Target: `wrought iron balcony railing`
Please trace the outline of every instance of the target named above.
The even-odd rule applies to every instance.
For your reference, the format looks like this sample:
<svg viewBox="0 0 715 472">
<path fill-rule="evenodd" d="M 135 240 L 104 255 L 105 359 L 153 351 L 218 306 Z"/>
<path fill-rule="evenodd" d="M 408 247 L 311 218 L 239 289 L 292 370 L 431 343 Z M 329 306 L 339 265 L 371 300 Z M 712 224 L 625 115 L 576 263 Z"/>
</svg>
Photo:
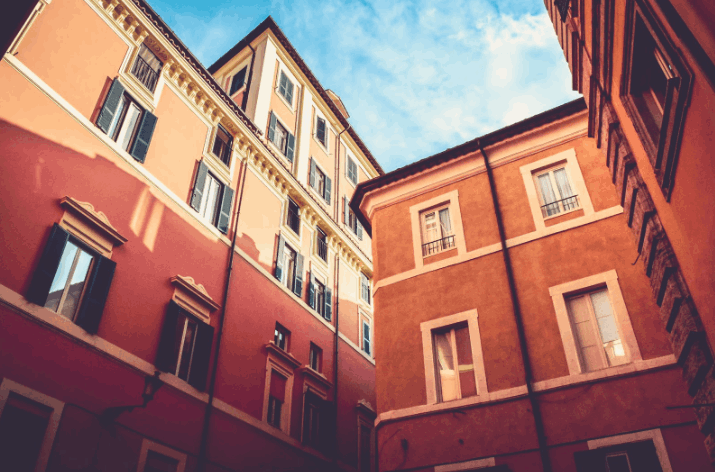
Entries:
<svg viewBox="0 0 715 472">
<path fill-rule="evenodd" d="M 154 92 L 158 80 L 159 74 L 150 65 L 139 56 L 137 56 L 131 71 L 134 76 L 152 92 Z"/>
<path fill-rule="evenodd" d="M 541 206 L 542 216 L 546 218 L 547 217 L 557 215 L 557 214 L 575 209 L 579 207 L 578 195 L 575 195 L 553 202 Z"/>
<path fill-rule="evenodd" d="M 429 256 L 455 247 L 455 242 L 454 235 L 450 235 L 438 240 L 423 244 L 422 247 L 423 257 Z"/>
</svg>

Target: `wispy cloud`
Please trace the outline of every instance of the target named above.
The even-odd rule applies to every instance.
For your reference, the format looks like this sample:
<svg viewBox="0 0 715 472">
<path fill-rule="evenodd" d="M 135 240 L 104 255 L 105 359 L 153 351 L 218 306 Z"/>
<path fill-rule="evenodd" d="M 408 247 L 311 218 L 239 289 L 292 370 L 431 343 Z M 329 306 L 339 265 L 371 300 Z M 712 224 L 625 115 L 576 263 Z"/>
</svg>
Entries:
<svg viewBox="0 0 715 472">
<path fill-rule="evenodd" d="M 216 4 L 208 15 L 196 10 L 179 13 L 180 2 L 158 6 L 159 13 L 167 6 L 167 21 L 202 61 L 213 62 L 270 12 L 323 85 L 339 94 L 351 115 L 351 123 L 386 170 L 393 169 L 576 98 L 577 94 L 570 91 L 570 75 L 542 2 L 510 2 L 421 0 L 384 2 L 376 1 L 323 0 L 318 8 L 310 0 L 274 1 L 269 5 L 252 6 L 247 10 L 233 3 Z"/>
</svg>

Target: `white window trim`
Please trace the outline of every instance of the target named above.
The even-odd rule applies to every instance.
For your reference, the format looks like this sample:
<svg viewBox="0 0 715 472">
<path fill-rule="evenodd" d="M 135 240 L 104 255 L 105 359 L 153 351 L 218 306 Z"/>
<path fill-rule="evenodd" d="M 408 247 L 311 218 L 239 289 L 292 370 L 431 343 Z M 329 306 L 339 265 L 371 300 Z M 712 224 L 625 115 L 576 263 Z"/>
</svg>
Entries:
<svg viewBox="0 0 715 472">
<path fill-rule="evenodd" d="M 130 72 L 132 68 L 141 48 L 141 43 L 137 45 L 132 44 L 128 49 L 119 72 L 118 77 L 126 92 L 142 106 L 146 110 L 154 113 L 157 107 L 165 84 L 164 75 L 166 68 L 166 61 L 164 61 L 155 89 L 153 93 Z"/>
<path fill-rule="evenodd" d="M 327 155 L 330 155 L 330 134 L 331 128 L 329 120 L 315 107 L 315 117 L 313 121 L 313 128 L 311 134 L 314 141 L 324 150 Z M 326 141 L 325 145 L 318 140 L 317 135 L 317 128 L 318 118 L 322 118 L 325 122 L 326 136 Z"/>
<path fill-rule="evenodd" d="M 298 86 L 298 82 L 293 75 L 281 64 L 279 64 L 274 91 L 277 96 L 279 97 L 292 113 L 295 113 L 295 109 L 293 104 L 288 101 L 280 92 L 280 84 L 281 74 L 284 73 L 293 86 L 293 101 L 297 103 L 297 97 L 299 88 Z"/>
<path fill-rule="evenodd" d="M 308 188 L 315 196 L 319 197 L 319 202 L 325 205 L 328 205 L 327 201 L 324 196 L 319 193 L 317 189 L 310 185 L 309 176 L 308 179 Z M 312 161 L 315 163 L 316 170 L 321 172 L 324 176 L 326 183 L 330 175 L 323 167 L 316 158 L 311 156 Z M 333 192 L 334 188 L 331 188 L 331 206 L 333 203 Z M 316 175 L 316 182 L 317 180 L 317 173 Z M 308 171 L 310 174 L 310 169 Z"/>
<path fill-rule="evenodd" d="M 233 178 L 236 165 L 236 162 L 242 160 L 236 146 L 237 138 L 231 134 L 228 128 L 223 126 L 227 133 L 232 136 L 232 142 L 230 154 L 230 163 L 228 166 L 221 161 L 219 157 L 214 155 L 213 150 L 213 146 L 218 130 L 218 123 L 208 130 L 207 136 L 202 157 L 204 162 L 208 165 L 210 171 L 223 182 L 231 182 Z"/>
<path fill-rule="evenodd" d="M 238 65 L 233 67 L 229 71 L 226 75 L 224 90 L 228 96 L 230 90 L 231 84 L 235 75 L 239 72 L 246 66 L 246 74 L 244 78 L 244 83 L 233 95 L 238 93 L 246 88 L 251 71 L 250 60 L 244 58 Z"/>
<path fill-rule="evenodd" d="M 411 219 L 415 268 L 419 270 L 424 266 L 424 258 L 422 254 L 422 241 L 421 212 L 435 206 L 446 204 L 450 210 L 450 215 L 457 253 L 454 257 L 462 256 L 466 254 L 466 245 L 459 202 L 459 197 L 458 190 L 453 190 L 437 197 L 431 199 L 412 206 L 409 208 Z"/>
<path fill-rule="evenodd" d="M 270 391 L 271 375 L 273 370 L 286 378 L 286 389 L 285 400 L 281 409 L 280 430 L 287 435 L 290 435 L 291 408 L 294 378 L 293 371 L 285 367 L 279 359 L 269 352 L 268 354 L 266 368 L 266 378 L 264 390 L 264 396 L 262 416 L 262 421 L 267 423 L 268 419 L 268 411 Z"/>
<path fill-rule="evenodd" d="M 326 260 L 321 258 L 318 252 L 318 239 L 319 229 L 316 225 L 316 227 L 312 228 L 312 242 L 313 240 L 312 249 L 312 254 L 314 257 L 310 260 L 316 262 L 322 266 L 327 271 L 331 253 L 331 250 L 329 240 L 330 236 L 328 236 L 327 232 L 323 231 L 326 237 Z"/>
<path fill-rule="evenodd" d="M 348 153 L 346 153 L 345 158 L 345 178 L 351 187 L 356 187 L 359 182 L 360 166 L 359 161 Z M 353 182 L 348 175 L 348 161 L 352 161 L 355 165 L 357 174 L 356 179 L 357 177 L 357 182 Z"/>
<path fill-rule="evenodd" d="M 363 353 L 370 357 L 374 357 L 374 342 L 373 323 L 372 318 L 360 310 L 360 327 L 359 325 L 360 333 L 360 347 Z M 370 343 L 370 353 L 365 352 L 364 347 L 364 334 L 363 330 L 366 323 L 369 329 L 370 337 L 369 341 Z"/>
<path fill-rule="evenodd" d="M 670 462 L 666 446 L 663 438 L 661 429 L 657 428 L 655 429 L 597 439 L 587 441 L 588 449 L 592 450 L 605 447 L 642 441 L 650 439 L 653 441 L 660 464 L 664 472 L 674 472 Z"/>
<path fill-rule="evenodd" d="M 438 402 L 435 372 L 433 339 L 432 331 L 439 328 L 445 327 L 466 321 L 468 323 L 477 392 L 477 397 L 486 395 L 488 392 L 480 333 L 478 322 L 478 313 L 475 309 L 420 323 L 422 336 L 423 354 L 425 369 L 426 392 L 428 405 L 451 402 Z"/>
<path fill-rule="evenodd" d="M 287 222 L 289 209 L 289 200 L 286 198 L 283 202 L 282 217 L 281 219 L 280 232 L 288 243 L 289 242 L 294 249 L 302 247 L 302 238 L 305 231 L 301 228 L 298 235 L 289 227 Z M 302 207 L 294 199 L 293 201 L 298 204 L 299 212 L 299 229 L 303 224 L 303 220 Z M 295 251 L 299 253 L 301 251 Z"/>
<path fill-rule="evenodd" d="M 269 147 L 273 149 L 276 153 L 281 158 L 291 167 L 294 165 L 297 160 L 297 146 L 294 150 L 294 156 L 293 163 L 291 163 L 284 152 L 272 141 L 268 137 L 268 130 L 265 135 L 266 139 L 265 141 Z M 277 124 L 279 123 L 285 129 L 287 133 L 292 134 L 289 127 L 285 125 L 285 124 L 275 111 L 270 109 L 269 114 L 270 118 L 270 112 L 273 111 L 276 118 Z M 277 92 L 280 97 L 280 95 L 276 90 L 276 94 Z"/>
<path fill-rule="evenodd" d="M 594 210 L 574 149 L 567 150 L 543 159 L 520 167 L 520 169 L 526 190 L 529 205 L 536 228 L 536 232 L 546 232 L 546 220 L 560 216 L 578 210 L 583 210 L 584 214 L 583 217 L 587 217 L 593 214 Z M 566 163 L 565 164 L 566 171 L 575 194 L 578 196 L 579 204 L 579 208 L 545 218 L 542 216 L 541 205 L 541 200 L 538 195 L 539 191 L 536 187 L 535 180 L 535 176 L 549 167 L 553 167 L 562 162 Z"/>
<path fill-rule="evenodd" d="M 176 472 L 184 472 L 187 459 L 187 455 L 170 448 L 147 439 L 143 439 L 142 446 L 140 452 L 137 470 L 137 472 L 143 472 L 146 465 L 147 456 L 150 450 L 171 458 L 178 460 Z"/>
<path fill-rule="evenodd" d="M 65 403 L 24 386 L 5 377 L 0 385 L 0 416 L 1 416 L 11 392 L 46 406 L 51 407 L 53 411 L 49 419 L 36 464 L 35 472 L 44 472 L 48 462 L 56 433 L 58 429 L 63 410 Z"/>
<path fill-rule="evenodd" d="M 574 376 L 585 375 L 591 373 L 582 369 L 569 315 L 566 304 L 566 294 L 576 291 L 605 284 L 607 288 L 617 326 L 629 359 L 628 363 L 618 366 L 608 367 L 599 371 L 612 371 L 616 372 L 620 369 L 630 369 L 629 364 L 642 360 L 642 358 L 618 281 L 618 276 L 615 270 L 593 275 L 577 280 L 554 286 L 549 288 L 549 293 L 552 299 L 569 371 L 569 375 Z"/>
<path fill-rule="evenodd" d="M 372 278 L 368 276 L 361 271 L 357 273 L 358 284 L 357 289 L 357 295 L 358 303 L 363 307 L 369 310 L 372 310 L 373 294 L 373 287 Z M 362 296 L 362 275 L 364 275 L 367 279 L 370 291 L 370 302 L 365 301 Z"/>
<path fill-rule="evenodd" d="M 486 458 L 473 460 L 436 466 L 435 465 L 434 472 L 452 472 L 465 471 L 496 466 L 495 457 Z"/>
</svg>

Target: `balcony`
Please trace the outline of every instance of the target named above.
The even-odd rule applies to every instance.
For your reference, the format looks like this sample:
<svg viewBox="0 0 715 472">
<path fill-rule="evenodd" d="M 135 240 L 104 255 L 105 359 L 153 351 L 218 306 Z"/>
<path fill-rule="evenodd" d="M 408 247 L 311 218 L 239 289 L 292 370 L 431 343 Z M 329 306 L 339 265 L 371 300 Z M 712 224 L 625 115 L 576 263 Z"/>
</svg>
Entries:
<svg viewBox="0 0 715 472">
<path fill-rule="evenodd" d="M 574 195 L 557 201 L 546 204 L 541 206 L 542 216 L 545 218 L 557 215 L 566 212 L 577 209 L 580 207 L 578 199 L 578 195 Z"/>
<path fill-rule="evenodd" d="M 456 247 L 455 242 L 454 235 L 450 235 L 441 239 L 427 243 L 423 244 L 422 247 L 423 257 L 427 257 L 441 252 Z"/>
</svg>

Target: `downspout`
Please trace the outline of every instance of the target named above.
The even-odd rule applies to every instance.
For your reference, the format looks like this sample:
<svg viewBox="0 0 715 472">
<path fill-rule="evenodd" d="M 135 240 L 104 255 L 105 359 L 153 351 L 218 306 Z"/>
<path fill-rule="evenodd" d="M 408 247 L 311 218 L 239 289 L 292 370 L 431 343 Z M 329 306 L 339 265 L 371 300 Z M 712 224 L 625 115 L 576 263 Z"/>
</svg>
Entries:
<svg viewBox="0 0 715 472">
<path fill-rule="evenodd" d="M 221 316 L 218 329 L 213 363 L 209 385 L 208 400 L 202 430 L 200 446 L 197 462 L 197 472 L 204 472 L 207 461 L 207 448 L 210 419 L 213 404 L 219 353 L 226 313 L 226 309 L 235 253 L 237 235 L 238 221 L 242 203 L 243 194 L 245 186 L 245 178 L 247 173 L 248 157 L 242 164 L 240 176 L 241 181 L 239 197 L 235 212 L 233 232 L 226 277 L 223 293 Z"/>
<path fill-rule="evenodd" d="M 522 357 L 528 397 L 530 401 L 536 430 L 541 460 L 544 472 L 553 472 L 548 452 L 546 438 L 540 408 L 533 390 L 533 372 L 527 346 L 525 333 L 512 265 L 506 241 L 505 232 L 492 170 L 488 157 L 480 139 L 477 144 L 483 156 L 490 187 L 491 194 L 500 237 L 501 246 L 509 287 Z"/>
<path fill-rule="evenodd" d="M 245 113 L 246 109 L 247 103 L 253 77 L 255 57 L 255 50 L 249 42 L 248 47 L 251 49 L 252 53 L 250 65 L 250 71 L 248 80 L 246 85 L 246 89 L 244 93 L 242 101 L 241 108 Z"/>
</svg>

